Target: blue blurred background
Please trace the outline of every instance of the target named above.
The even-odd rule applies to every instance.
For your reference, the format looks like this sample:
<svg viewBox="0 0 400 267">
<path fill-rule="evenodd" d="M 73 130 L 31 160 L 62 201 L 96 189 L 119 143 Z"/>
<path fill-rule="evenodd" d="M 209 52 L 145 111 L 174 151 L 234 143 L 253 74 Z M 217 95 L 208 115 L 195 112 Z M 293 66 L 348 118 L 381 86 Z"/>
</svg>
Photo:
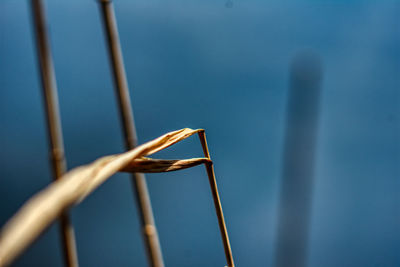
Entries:
<svg viewBox="0 0 400 267">
<path fill-rule="evenodd" d="M 310 51 L 319 57 L 323 72 L 315 156 L 308 252 L 308 266 L 380 266 L 391 267 L 400 266 L 400 123 L 400 1 L 308 1 L 212 0 L 194 1 L 172 0 L 115 0 L 115 8 L 140 143 L 169 131 L 185 127 L 206 129 L 235 260 L 237 266 L 273 266 L 276 247 L 279 199 L 282 172 L 291 61 L 301 51 Z M 46 2 L 59 95 L 68 168 L 88 163 L 101 156 L 123 151 L 123 143 L 98 4 L 93 0 L 51 1 Z M 46 129 L 29 1 L 1 0 L 0 8 L 0 226 L 31 196 L 51 182 Z M 223 266 L 225 262 L 209 187 L 203 166 L 175 173 L 147 175 L 148 183 L 166 266 Z M 147 262 L 139 230 L 139 222 L 128 175 L 118 174 L 72 211 L 81 266 L 146 266 Z M 53 225 L 13 266 L 62 266 L 58 230 Z M 198 139 L 194 138 L 156 156 L 168 158 L 201 156 L 201 148 Z"/>
</svg>

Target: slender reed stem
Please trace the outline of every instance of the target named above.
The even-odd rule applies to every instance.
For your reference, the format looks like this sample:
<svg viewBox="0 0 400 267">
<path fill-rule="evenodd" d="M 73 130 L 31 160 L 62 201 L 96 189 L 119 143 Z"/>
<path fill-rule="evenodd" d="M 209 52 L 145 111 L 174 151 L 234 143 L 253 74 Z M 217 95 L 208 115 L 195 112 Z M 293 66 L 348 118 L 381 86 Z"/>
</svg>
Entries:
<svg viewBox="0 0 400 267">
<path fill-rule="evenodd" d="M 110 0 L 99 0 L 102 16 L 104 29 L 106 34 L 110 59 L 112 67 L 114 82 L 118 100 L 120 115 L 122 122 L 125 141 L 125 145 L 127 150 L 134 148 L 137 144 L 137 137 L 135 127 L 133 114 L 131 106 L 128 85 L 122 55 L 115 16 L 113 6 Z M 155 224 L 145 176 L 141 173 L 136 173 L 132 175 L 132 186 L 135 193 L 137 203 L 139 208 L 143 234 L 146 245 L 148 258 L 152 267 L 163 267 L 164 265 L 161 249 Z"/>
<path fill-rule="evenodd" d="M 211 191 L 214 202 L 215 207 L 219 225 L 219 227 L 223 243 L 227 263 L 229 267 L 234 267 L 234 263 L 230 244 L 226 226 L 223 214 L 223 212 L 219 195 L 215 176 L 213 164 L 211 160 L 210 156 L 206 139 L 205 132 L 200 130 L 198 133 L 205 157 L 209 159 L 210 161 L 205 164 L 209 180 Z"/>
<path fill-rule="evenodd" d="M 52 165 L 54 178 L 59 179 L 66 171 L 66 163 L 64 153 L 64 147 L 59 113 L 57 89 L 56 85 L 55 76 L 48 36 L 47 31 L 45 14 L 42 0 L 32 0 L 32 9 L 37 50 L 41 73 L 41 77 L 46 113 L 49 139 L 50 141 L 50 154 Z M 65 266 L 74 267 L 78 266 L 74 231 L 67 213 L 61 213 L 60 219 Z"/>
</svg>

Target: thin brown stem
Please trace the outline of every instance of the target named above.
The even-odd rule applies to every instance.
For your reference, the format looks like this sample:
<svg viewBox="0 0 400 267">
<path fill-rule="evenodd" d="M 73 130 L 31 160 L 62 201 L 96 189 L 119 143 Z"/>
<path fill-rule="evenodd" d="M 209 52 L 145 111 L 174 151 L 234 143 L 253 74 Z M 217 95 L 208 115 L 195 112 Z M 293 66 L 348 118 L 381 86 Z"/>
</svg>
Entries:
<svg viewBox="0 0 400 267">
<path fill-rule="evenodd" d="M 207 174 L 209 179 L 210 187 L 218 220 L 219 226 L 220 231 L 223 243 L 224 249 L 225 254 L 228 266 L 230 267 L 234 267 L 234 263 L 230 244 L 226 226 L 223 213 L 222 207 L 218 191 L 214 170 L 213 164 L 211 160 L 206 139 L 205 132 L 200 130 L 198 133 L 201 144 L 204 152 L 204 156 L 210 160 L 209 162 L 205 163 Z"/>
</svg>

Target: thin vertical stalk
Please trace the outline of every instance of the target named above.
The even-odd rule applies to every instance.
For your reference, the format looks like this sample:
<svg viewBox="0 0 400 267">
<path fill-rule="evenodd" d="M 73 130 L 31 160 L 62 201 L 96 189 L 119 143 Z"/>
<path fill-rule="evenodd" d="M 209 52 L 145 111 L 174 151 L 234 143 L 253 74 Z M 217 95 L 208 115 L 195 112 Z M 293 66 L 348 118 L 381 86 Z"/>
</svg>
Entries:
<svg viewBox="0 0 400 267">
<path fill-rule="evenodd" d="M 66 171 L 66 163 L 64 153 L 64 147 L 59 113 L 57 89 L 54 70 L 47 31 L 45 14 L 42 0 L 32 0 L 32 9 L 37 51 L 39 61 L 45 106 L 50 147 L 50 155 L 52 164 L 54 180 L 60 178 Z M 78 266 L 74 231 L 67 213 L 63 213 L 60 217 L 62 240 L 64 254 L 65 266 L 74 267 Z"/>
<path fill-rule="evenodd" d="M 128 85 L 122 55 L 115 16 L 113 6 L 111 0 L 99 0 L 106 37 L 113 74 L 114 82 L 118 100 L 120 116 L 121 117 L 125 141 L 125 145 L 127 150 L 134 148 L 137 144 L 137 137 L 135 127 L 133 114 L 130 99 Z M 163 267 L 164 265 L 161 249 L 155 224 L 145 176 L 139 172 L 132 175 L 132 183 L 140 213 L 143 234 L 146 245 L 148 258 L 152 267 Z"/>
<path fill-rule="evenodd" d="M 211 163 L 205 163 L 206 168 L 209 180 L 211 191 L 217 216 L 221 235 L 228 267 L 234 267 L 234 263 L 230 244 L 221 204 L 216 181 L 213 164 Z M 201 131 L 198 133 L 205 157 L 211 160 L 206 139 L 205 132 Z"/>
</svg>

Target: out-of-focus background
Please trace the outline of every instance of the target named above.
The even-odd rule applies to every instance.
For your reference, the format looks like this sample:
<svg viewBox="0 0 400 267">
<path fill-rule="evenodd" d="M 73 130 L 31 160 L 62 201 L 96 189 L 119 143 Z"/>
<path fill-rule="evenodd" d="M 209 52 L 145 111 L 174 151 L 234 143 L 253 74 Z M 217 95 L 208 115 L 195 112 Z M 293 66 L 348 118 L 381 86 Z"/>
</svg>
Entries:
<svg viewBox="0 0 400 267">
<path fill-rule="evenodd" d="M 195 1 L 173 0 L 115 0 L 115 9 L 140 143 L 169 131 L 185 127 L 205 128 L 215 168 L 236 266 L 277 266 L 281 248 L 290 259 L 293 252 L 277 245 L 280 237 L 299 224 L 296 220 L 283 222 L 285 204 L 296 205 L 295 190 L 285 190 L 283 180 L 291 174 L 290 154 L 302 160 L 302 150 L 289 150 L 302 124 L 295 107 L 313 107 L 309 132 L 311 146 L 302 146 L 316 154 L 305 156 L 308 189 L 304 224 L 306 266 L 319 267 L 353 266 L 390 267 L 400 266 L 400 92 L 400 3 L 396 1 L 303 1 L 211 0 Z M 93 0 L 47 0 L 46 7 L 59 94 L 68 168 L 88 163 L 101 156 L 123 151 L 123 143 L 98 4 Z M 0 226 L 30 197 L 51 182 L 43 105 L 29 1 L 2 0 L 0 7 Z M 148 183 L 166 266 L 223 266 L 225 262 L 208 182 L 203 166 L 174 173 L 147 175 Z M 128 176 L 119 173 L 72 211 L 81 266 L 147 266 L 137 213 Z M 57 227 L 52 226 L 13 266 L 63 266 Z M 296 71 L 303 71 L 303 75 L 316 80 L 319 95 L 311 105 L 308 100 L 295 104 L 288 100 L 296 86 Z M 194 138 L 157 155 L 168 158 L 201 156 L 201 148 L 198 139 Z M 289 126 L 294 120 L 299 128 Z"/>
</svg>

